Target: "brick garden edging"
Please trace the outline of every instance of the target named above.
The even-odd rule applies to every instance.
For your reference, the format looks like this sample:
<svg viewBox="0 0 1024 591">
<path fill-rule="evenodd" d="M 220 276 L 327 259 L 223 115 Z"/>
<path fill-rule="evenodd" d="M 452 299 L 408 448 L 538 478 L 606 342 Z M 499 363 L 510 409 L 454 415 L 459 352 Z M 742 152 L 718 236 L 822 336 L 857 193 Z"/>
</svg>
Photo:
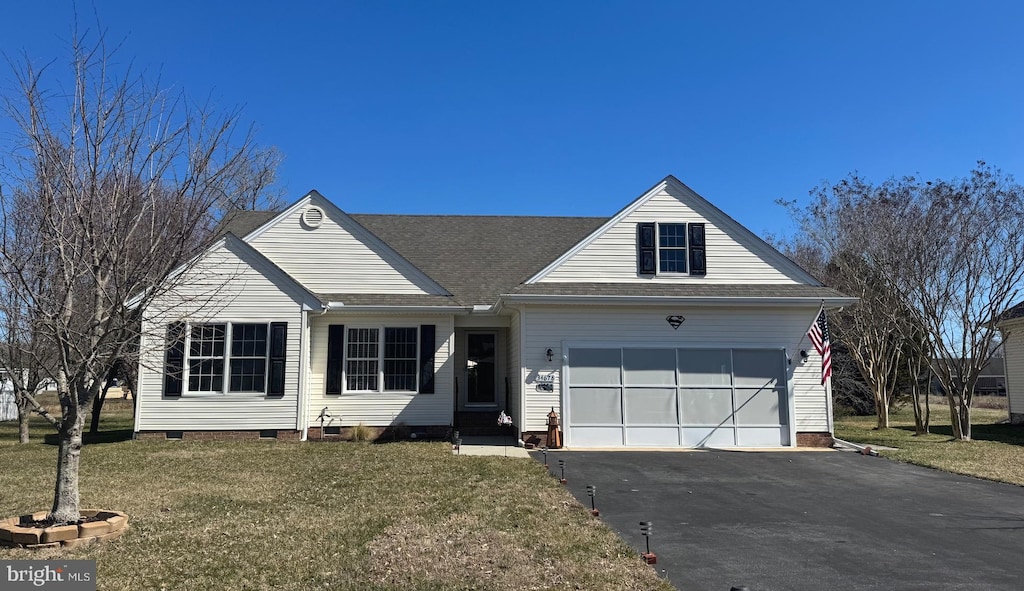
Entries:
<svg viewBox="0 0 1024 591">
<path fill-rule="evenodd" d="M 128 525 L 128 516 L 122 512 L 103 510 L 81 510 L 82 517 L 97 517 L 96 521 L 86 522 L 76 525 L 54 526 L 46 528 L 24 527 L 19 524 L 45 519 L 48 513 L 44 511 L 0 520 L 0 545 L 31 549 L 54 548 L 62 547 L 73 548 L 116 539 L 122 536 Z"/>
</svg>

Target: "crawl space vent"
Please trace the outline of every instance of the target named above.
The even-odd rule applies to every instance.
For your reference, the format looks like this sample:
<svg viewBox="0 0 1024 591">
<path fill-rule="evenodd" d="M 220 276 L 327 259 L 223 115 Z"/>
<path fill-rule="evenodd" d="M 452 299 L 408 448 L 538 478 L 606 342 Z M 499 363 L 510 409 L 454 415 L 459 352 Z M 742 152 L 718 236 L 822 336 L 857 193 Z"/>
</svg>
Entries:
<svg viewBox="0 0 1024 591">
<path fill-rule="evenodd" d="M 315 206 L 311 206 L 304 211 L 301 217 L 303 224 L 311 228 L 317 228 L 321 226 L 324 216 L 323 210 Z"/>
</svg>

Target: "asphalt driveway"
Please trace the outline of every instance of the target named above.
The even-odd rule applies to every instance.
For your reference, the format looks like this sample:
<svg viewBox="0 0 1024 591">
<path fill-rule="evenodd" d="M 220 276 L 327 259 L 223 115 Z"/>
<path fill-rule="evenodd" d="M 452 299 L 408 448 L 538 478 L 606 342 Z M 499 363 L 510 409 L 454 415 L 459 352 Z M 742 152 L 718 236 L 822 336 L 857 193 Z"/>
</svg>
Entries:
<svg viewBox="0 0 1024 591">
<path fill-rule="evenodd" d="M 847 452 L 794 452 L 752 453 L 717 451 L 687 452 L 548 452 L 552 473 L 558 472 L 558 459 L 565 460 L 568 489 L 589 508 L 586 484 L 597 485 L 600 516 L 639 552 L 644 546 L 638 522 L 653 522 L 652 550 L 658 557 L 657 567 L 680 590 L 728 591 L 732 586 L 746 585 L 751 591 L 890 590 L 1019 590 L 1024 588 L 1024 487 L 989 482 Z"/>
</svg>

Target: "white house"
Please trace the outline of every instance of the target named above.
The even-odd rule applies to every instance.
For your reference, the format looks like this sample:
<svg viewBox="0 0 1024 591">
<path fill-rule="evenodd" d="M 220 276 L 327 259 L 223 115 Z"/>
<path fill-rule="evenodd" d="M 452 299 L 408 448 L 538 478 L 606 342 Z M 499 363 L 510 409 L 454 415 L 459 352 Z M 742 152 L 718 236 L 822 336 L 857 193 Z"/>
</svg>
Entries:
<svg viewBox="0 0 1024 591">
<path fill-rule="evenodd" d="M 1010 420 L 1012 424 L 1024 424 L 1024 300 L 1004 312 L 997 323 L 1003 339 L 1005 376 L 1006 391 L 1008 400 Z"/>
<path fill-rule="evenodd" d="M 769 447 L 831 444 L 831 403 L 820 379 L 820 361 L 804 334 L 820 309 L 847 305 L 855 301 L 827 287 L 671 175 L 609 218 L 502 216 L 361 215 L 345 213 L 314 190 L 281 213 L 242 212 L 224 221 L 220 236 L 146 311 L 135 430 L 139 437 L 174 438 L 223 437 L 318 438 L 336 436 L 357 425 L 442 436 L 455 429 L 465 434 L 495 429 L 499 410 L 509 413 L 522 440 L 543 442 L 551 409 L 559 413 L 566 447 Z"/>
</svg>

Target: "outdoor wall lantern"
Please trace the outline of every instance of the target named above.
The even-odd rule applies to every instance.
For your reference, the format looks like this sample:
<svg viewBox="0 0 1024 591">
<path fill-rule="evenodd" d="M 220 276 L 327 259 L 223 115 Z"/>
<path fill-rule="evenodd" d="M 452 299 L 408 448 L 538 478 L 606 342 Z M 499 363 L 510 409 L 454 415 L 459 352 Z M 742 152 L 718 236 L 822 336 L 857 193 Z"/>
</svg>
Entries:
<svg viewBox="0 0 1024 591">
<path fill-rule="evenodd" d="M 801 349 L 800 352 L 800 356 L 802 359 L 806 359 L 810 356 L 807 350 Z"/>
<path fill-rule="evenodd" d="M 548 362 L 549 362 L 553 361 L 554 351 L 550 348 L 549 347 L 546 351 L 546 357 Z"/>
</svg>

